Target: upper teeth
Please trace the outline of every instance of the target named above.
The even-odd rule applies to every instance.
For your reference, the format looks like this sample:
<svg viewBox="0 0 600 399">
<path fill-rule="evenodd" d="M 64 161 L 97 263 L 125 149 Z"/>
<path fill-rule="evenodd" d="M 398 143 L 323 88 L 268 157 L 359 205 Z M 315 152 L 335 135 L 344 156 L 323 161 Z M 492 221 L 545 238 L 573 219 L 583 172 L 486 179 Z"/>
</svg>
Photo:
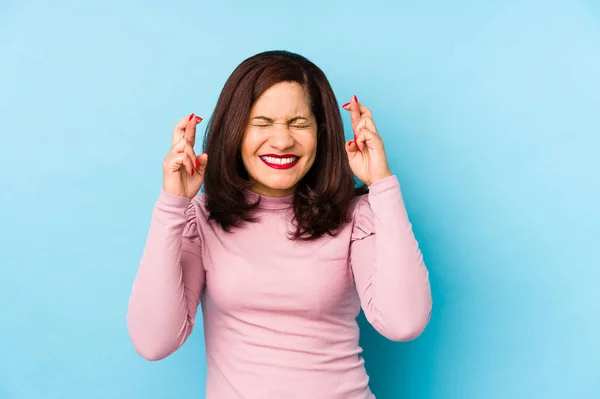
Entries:
<svg viewBox="0 0 600 399">
<path fill-rule="evenodd" d="M 266 156 L 261 157 L 261 158 L 270 163 L 277 164 L 288 164 L 294 162 L 297 158 L 298 157 L 278 158 Z"/>
</svg>

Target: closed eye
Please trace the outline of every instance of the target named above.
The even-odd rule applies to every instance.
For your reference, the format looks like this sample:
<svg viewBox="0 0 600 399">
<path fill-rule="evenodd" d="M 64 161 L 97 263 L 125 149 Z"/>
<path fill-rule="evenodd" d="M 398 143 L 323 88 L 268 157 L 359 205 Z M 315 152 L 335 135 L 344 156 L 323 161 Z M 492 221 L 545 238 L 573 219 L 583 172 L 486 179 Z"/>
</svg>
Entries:
<svg viewBox="0 0 600 399">
<path fill-rule="evenodd" d="M 302 129 L 309 128 L 311 124 L 306 117 L 302 116 L 297 116 L 292 118 L 287 121 L 287 125 L 292 128 L 298 129 Z M 265 116 L 257 116 L 252 118 L 253 122 L 252 126 L 259 127 L 267 127 L 272 126 L 275 122 L 274 120 Z"/>
</svg>

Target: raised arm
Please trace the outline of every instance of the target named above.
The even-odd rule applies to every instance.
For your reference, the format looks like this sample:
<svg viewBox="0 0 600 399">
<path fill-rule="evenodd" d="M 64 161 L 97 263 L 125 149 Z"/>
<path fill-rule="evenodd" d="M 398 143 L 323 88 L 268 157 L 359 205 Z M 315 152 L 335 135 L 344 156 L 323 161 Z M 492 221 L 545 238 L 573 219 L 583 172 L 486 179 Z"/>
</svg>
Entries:
<svg viewBox="0 0 600 399">
<path fill-rule="evenodd" d="M 398 180 L 389 167 L 383 141 L 375 125 L 372 112 L 354 96 L 343 108 L 350 111 L 354 139 L 346 143 L 346 150 L 350 167 L 357 178 L 369 186 L 369 194 L 359 199 L 355 207 L 350 254 L 350 261 L 362 307 L 369 322 L 384 336 L 394 341 L 405 341 L 414 339 L 423 331 L 430 318 L 432 303 L 428 273 L 405 208 Z"/>
<path fill-rule="evenodd" d="M 192 114 L 183 118 L 175 125 L 172 135 L 172 146 L 163 163 L 163 186 L 153 212 L 149 234 L 129 301 L 127 320 L 130 337 L 137 352 L 147 360 L 159 360 L 174 352 L 182 345 L 190 334 L 193 328 L 201 294 L 205 283 L 205 273 L 202 263 L 201 254 L 202 242 L 196 216 L 199 211 L 194 200 L 202 185 L 207 161 L 206 154 L 196 155 L 193 149 L 195 142 L 196 126 L 203 119 Z"/>
<path fill-rule="evenodd" d="M 166 357 L 182 346 L 192 331 L 200 299 L 205 283 L 205 274 L 201 257 L 201 238 L 196 220 L 196 205 L 189 198 L 172 195 L 161 191 L 155 207 L 146 244 L 129 300 L 127 319 L 129 334 L 136 351 L 147 360 L 159 360 Z"/>
<path fill-rule="evenodd" d="M 367 319 L 376 330 L 388 339 L 396 341 L 409 341 L 419 336 L 426 326 L 430 318 L 432 303 L 428 272 L 408 218 L 397 178 L 393 175 L 371 184 L 369 193 L 360 199 L 355 209 L 350 256 L 350 261 L 362 307 Z"/>
</svg>

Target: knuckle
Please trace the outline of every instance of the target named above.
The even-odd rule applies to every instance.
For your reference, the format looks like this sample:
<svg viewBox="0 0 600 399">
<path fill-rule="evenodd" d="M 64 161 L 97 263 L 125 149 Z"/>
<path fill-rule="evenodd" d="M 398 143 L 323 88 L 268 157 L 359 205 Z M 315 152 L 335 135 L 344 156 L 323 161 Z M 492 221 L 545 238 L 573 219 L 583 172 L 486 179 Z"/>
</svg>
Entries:
<svg viewBox="0 0 600 399">
<path fill-rule="evenodd" d="M 183 138 L 179 140 L 175 147 L 177 152 L 181 152 L 184 151 L 185 147 L 185 138 Z"/>
</svg>

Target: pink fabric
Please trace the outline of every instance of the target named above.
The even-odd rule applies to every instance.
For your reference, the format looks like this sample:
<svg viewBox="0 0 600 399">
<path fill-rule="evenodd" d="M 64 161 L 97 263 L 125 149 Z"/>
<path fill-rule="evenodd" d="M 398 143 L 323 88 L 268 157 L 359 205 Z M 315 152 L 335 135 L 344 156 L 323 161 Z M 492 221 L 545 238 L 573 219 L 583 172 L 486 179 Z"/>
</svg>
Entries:
<svg viewBox="0 0 600 399">
<path fill-rule="evenodd" d="M 202 306 L 207 360 L 207 399 L 311 398 L 316 399 L 373 399 L 359 345 L 359 330 L 356 320 L 361 305 L 369 322 L 384 336 L 394 341 L 407 341 L 416 338 L 428 324 L 432 305 L 428 273 L 408 219 L 397 178 L 390 176 L 371 185 L 369 194 L 359 197 L 353 205 L 353 220 L 334 237 L 326 236 L 311 242 L 294 242 L 285 237 L 290 228 L 292 196 L 280 198 L 263 197 L 259 213 L 261 221 L 227 233 L 213 223 L 208 223 L 202 194 L 191 200 L 161 192 L 155 207 L 146 246 L 131 293 L 127 318 L 130 336 L 136 351 L 147 360 L 160 360 L 178 349 L 193 330 L 199 302 Z M 259 195 L 250 193 L 254 200 Z"/>
</svg>

